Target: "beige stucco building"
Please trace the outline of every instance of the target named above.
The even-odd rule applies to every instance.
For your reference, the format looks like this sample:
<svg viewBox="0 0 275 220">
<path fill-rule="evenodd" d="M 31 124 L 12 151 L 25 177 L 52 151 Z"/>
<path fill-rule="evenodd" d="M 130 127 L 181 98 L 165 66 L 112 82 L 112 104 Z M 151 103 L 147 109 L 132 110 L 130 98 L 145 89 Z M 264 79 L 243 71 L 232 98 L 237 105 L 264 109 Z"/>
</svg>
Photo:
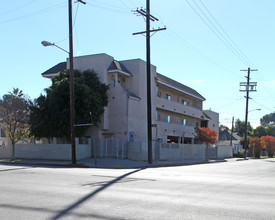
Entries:
<svg viewBox="0 0 275 220">
<path fill-rule="evenodd" d="M 101 124 L 90 128 L 89 135 L 101 138 L 107 138 L 114 137 L 126 139 L 130 141 L 147 141 L 147 115 L 146 72 L 146 62 L 140 59 L 136 59 L 120 61 L 115 60 L 113 57 L 106 54 L 91 55 L 74 57 L 74 68 L 83 71 L 89 69 L 94 69 L 97 73 L 102 83 L 108 84 L 110 88 L 109 91 L 109 103 L 105 110 Z M 156 66 L 151 65 L 151 84 L 152 106 L 152 125 L 153 139 L 165 142 L 188 143 L 193 143 L 194 139 L 194 126 L 207 126 L 218 131 L 219 123 L 219 114 L 210 110 L 203 112 L 203 102 L 206 99 L 196 91 L 178 82 L 158 73 Z M 43 73 L 42 76 L 49 78 L 61 71 L 69 68 L 69 62 L 60 63 Z"/>
</svg>

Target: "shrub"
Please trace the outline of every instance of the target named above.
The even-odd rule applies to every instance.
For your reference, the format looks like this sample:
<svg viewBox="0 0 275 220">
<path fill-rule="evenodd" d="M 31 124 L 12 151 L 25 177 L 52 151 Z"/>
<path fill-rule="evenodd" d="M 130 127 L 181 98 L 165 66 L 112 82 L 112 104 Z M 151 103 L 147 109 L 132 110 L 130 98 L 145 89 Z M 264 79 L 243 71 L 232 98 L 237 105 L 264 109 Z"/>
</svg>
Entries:
<svg viewBox="0 0 275 220">
<path fill-rule="evenodd" d="M 263 147 L 262 142 L 261 144 L 261 139 L 258 137 L 252 137 L 254 138 L 250 138 L 249 144 L 249 148 L 252 149 L 253 149 L 253 151 L 255 158 L 260 158 Z"/>
</svg>

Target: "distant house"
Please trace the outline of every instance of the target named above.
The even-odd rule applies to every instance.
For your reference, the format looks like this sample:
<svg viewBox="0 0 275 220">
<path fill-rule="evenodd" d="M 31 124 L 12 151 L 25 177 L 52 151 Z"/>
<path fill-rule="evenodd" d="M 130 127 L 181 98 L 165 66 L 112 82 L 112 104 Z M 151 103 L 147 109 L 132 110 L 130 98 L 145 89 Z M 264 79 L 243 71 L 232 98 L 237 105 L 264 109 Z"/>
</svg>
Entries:
<svg viewBox="0 0 275 220">
<path fill-rule="evenodd" d="M 219 132 L 219 138 L 217 144 L 220 145 L 230 145 L 231 143 L 231 132 L 230 132 L 226 129 Z M 241 144 L 241 136 L 237 133 L 239 132 L 233 132 L 232 135 L 232 145 L 234 149 L 234 154 L 236 154 L 239 152 L 237 151 L 243 148 L 243 146 Z"/>
<path fill-rule="evenodd" d="M 126 139 L 129 141 L 143 141 L 147 140 L 147 115 L 146 62 L 140 59 L 136 59 L 120 61 L 115 60 L 113 57 L 106 54 L 91 55 L 76 57 L 74 59 L 74 68 L 83 71 L 89 69 L 95 70 L 101 82 L 109 85 L 109 102 L 102 117 L 101 124 L 90 128 L 89 135 L 99 138 L 117 138 Z M 157 72 L 157 68 L 151 64 L 151 84 L 152 106 L 152 127 L 153 139 L 166 143 L 194 143 L 194 126 L 201 126 L 207 127 L 218 130 L 219 120 L 219 114 L 209 110 L 203 112 L 203 103 L 206 99 L 195 90 Z M 69 68 L 69 61 L 62 62 L 42 73 L 43 77 L 50 78 L 62 71 Z"/>
<path fill-rule="evenodd" d="M 10 158 L 11 156 L 11 146 L 9 141 L 3 129 L 0 128 L 0 159 L 5 158 Z"/>
</svg>

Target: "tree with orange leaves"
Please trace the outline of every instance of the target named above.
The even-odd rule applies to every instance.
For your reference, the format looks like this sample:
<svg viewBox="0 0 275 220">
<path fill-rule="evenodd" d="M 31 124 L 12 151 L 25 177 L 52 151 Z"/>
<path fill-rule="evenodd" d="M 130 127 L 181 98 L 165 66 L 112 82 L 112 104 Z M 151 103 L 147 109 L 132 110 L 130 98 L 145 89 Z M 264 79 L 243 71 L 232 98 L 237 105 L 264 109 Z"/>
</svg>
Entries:
<svg viewBox="0 0 275 220">
<path fill-rule="evenodd" d="M 254 138 L 250 138 L 249 143 L 249 148 L 253 149 L 254 156 L 257 158 L 260 158 L 261 153 L 263 148 L 263 146 L 261 142 L 261 139 L 258 137 L 252 137 Z"/>
<path fill-rule="evenodd" d="M 214 144 L 216 142 L 217 138 L 217 131 L 215 130 L 209 129 L 211 128 L 200 127 L 196 127 L 195 130 L 196 136 L 196 140 L 201 143 L 205 143 L 208 147 L 209 144 Z"/>
<path fill-rule="evenodd" d="M 216 142 L 217 138 L 217 131 L 209 128 L 201 127 L 195 127 L 195 131 L 196 135 L 195 137 L 198 142 L 206 144 L 206 148 L 205 155 L 206 161 L 208 158 L 208 150 L 209 144 L 214 144 Z"/>
<path fill-rule="evenodd" d="M 261 138 L 261 142 L 264 148 L 267 150 L 268 154 L 269 157 L 273 157 L 275 150 L 275 137 L 273 136 L 265 135 L 267 136 L 262 136 Z"/>
</svg>

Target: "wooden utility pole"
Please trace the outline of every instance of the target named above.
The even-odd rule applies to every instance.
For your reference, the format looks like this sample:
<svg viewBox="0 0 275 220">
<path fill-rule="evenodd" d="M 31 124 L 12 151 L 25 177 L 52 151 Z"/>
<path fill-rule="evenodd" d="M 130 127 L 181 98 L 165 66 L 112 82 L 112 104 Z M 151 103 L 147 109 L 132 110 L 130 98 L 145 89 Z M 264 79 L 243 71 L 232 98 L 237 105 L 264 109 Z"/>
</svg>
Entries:
<svg viewBox="0 0 275 220">
<path fill-rule="evenodd" d="M 146 5 L 146 50 L 147 70 L 147 116 L 148 124 L 147 122 L 148 136 L 148 163 L 151 164 L 152 164 L 152 120 L 151 107 L 152 109 L 151 98 L 151 69 L 150 50 L 150 0 L 147 0 Z"/>
<path fill-rule="evenodd" d="M 230 142 L 230 146 L 232 146 L 233 133 L 234 123 L 234 117 L 232 118 L 232 122 L 231 135 Z"/>
<path fill-rule="evenodd" d="M 240 70 L 243 71 L 247 71 L 248 73 L 247 77 L 247 82 L 242 82 L 240 83 L 240 87 L 245 87 L 245 89 L 240 89 L 240 91 L 245 91 L 246 93 L 246 97 L 245 95 L 246 100 L 246 104 L 245 119 L 245 133 L 244 148 L 245 150 L 244 155 L 244 159 L 246 159 L 247 155 L 247 149 L 248 145 L 247 136 L 247 130 L 248 116 L 248 112 L 249 94 L 250 90 L 251 92 L 256 91 L 257 82 L 250 82 L 250 72 L 253 71 L 258 71 L 255 69 L 256 70 L 251 70 L 249 67 L 248 70 Z"/>
<path fill-rule="evenodd" d="M 69 51 L 70 71 L 70 118 L 71 138 L 71 150 L 72 164 L 76 164 L 76 155 L 75 136 L 75 126 L 74 128 L 75 120 L 75 113 L 74 90 L 74 76 L 73 57 L 73 36 L 72 17 L 72 0 L 68 0 L 69 26 Z"/>
<path fill-rule="evenodd" d="M 150 0 L 146 0 L 146 11 L 142 9 L 138 9 L 134 11 L 146 18 L 146 31 L 138 32 L 132 34 L 135 35 L 142 34 L 146 33 L 146 52 L 147 72 L 147 125 L 148 145 L 148 163 L 152 165 L 152 111 L 151 90 L 151 70 L 150 49 L 150 34 L 151 32 L 155 32 L 163 30 L 166 30 L 166 27 L 164 28 L 150 30 L 150 21 L 158 21 L 158 19 L 150 14 Z"/>
<path fill-rule="evenodd" d="M 75 135 L 75 110 L 74 91 L 74 75 L 73 56 L 73 32 L 72 13 L 72 0 L 68 0 L 68 7 L 69 27 L 69 53 L 70 69 L 69 67 L 70 73 L 70 119 L 71 139 L 71 156 L 72 164 L 76 164 L 76 154 Z M 87 4 L 84 1 L 80 0 L 77 1 L 81 3 L 83 4 Z"/>
</svg>

